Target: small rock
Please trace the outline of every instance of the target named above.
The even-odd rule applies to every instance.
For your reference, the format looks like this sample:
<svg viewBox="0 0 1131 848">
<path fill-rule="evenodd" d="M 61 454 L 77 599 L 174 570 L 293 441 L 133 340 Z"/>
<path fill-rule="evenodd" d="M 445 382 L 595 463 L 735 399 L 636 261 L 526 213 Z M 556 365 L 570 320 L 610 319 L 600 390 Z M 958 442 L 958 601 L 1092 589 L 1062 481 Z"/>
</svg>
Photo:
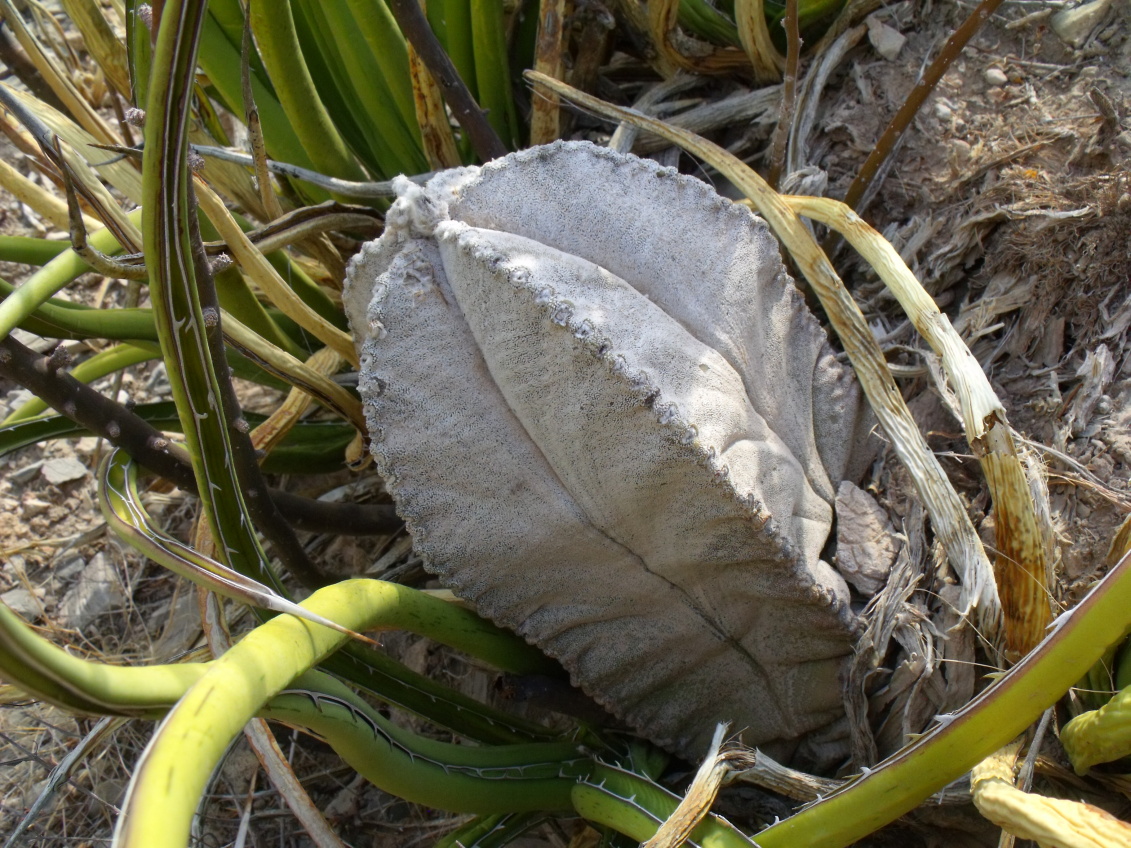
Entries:
<svg viewBox="0 0 1131 848">
<path fill-rule="evenodd" d="M 868 28 L 868 38 L 873 47 L 880 56 L 889 61 L 894 61 L 898 56 L 906 40 L 906 37 L 874 16 L 870 16 L 866 21 Z"/>
<path fill-rule="evenodd" d="M 25 483 L 29 481 L 39 473 L 45 464 L 45 460 L 38 460 L 22 467 L 14 469 L 8 472 L 7 477 L 10 481 L 21 483 Z"/>
<path fill-rule="evenodd" d="M 84 456 L 89 456 L 95 453 L 101 440 L 97 437 L 91 436 L 80 438 L 75 444 L 75 450 L 77 454 Z"/>
<path fill-rule="evenodd" d="M 983 76 L 988 85 L 995 87 L 1000 87 L 1005 85 L 1009 81 L 1007 76 L 1000 68 L 989 68 L 984 72 Z"/>
<path fill-rule="evenodd" d="M 56 485 L 81 479 L 88 475 L 88 470 L 82 462 L 73 457 L 54 459 L 45 462 L 41 470 L 42 475 L 49 483 Z"/>
<path fill-rule="evenodd" d="M 65 595 L 58 608 L 57 619 L 61 626 L 72 629 L 81 629 L 103 613 L 122 606 L 127 598 L 116 571 L 103 554 L 99 553 L 93 558 L 72 589 Z"/>
<path fill-rule="evenodd" d="M 148 393 L 163 396 L 171 394 L 172 390 L 164 363 L 158 363 L 153 369 L 146 383 L 145 387 Z"/>
<path fill-rule="evenodd" d="M 80 556 L 76 555 L 56 563 L 52 570 L 53 577 L 63 581 L 68 580 L 80 573 L 86 566 L 86 561 Z"/>
<path fill-rule="evenodd" d="M 940 99 L 934 104 L 934 112 L 936 117 L 942 121 L 949 121 L 953 116 L 953 110 L 950 104 L 946 100 Z"/>
<path fill-rule="evenodd" d="M 961 139 L 952 139 L 948 145 L 951 153 L 951 161 L 955 164 L 961 166 L 969 162 L 972 154 L 972 149 L 969 143 Z"/>
<path fill-rule="evenodd" d="M 0 601 L 27 621 L 36 621 L 42 613 L 42 605 L 32 592 L 19 586 L 0 595 Z"/>
<path fill-rule="evenodd" d="M 25 389 L 14 389 L 7 393 L 3 406 L 3 411 L 4 417 L 18 409 L 27 402 L 31 400 L 33 396 L 31 392 Z"/>
<path fill-rule="evenodd" d="M 32 496 L 26 498 L 21 504 L 21 515 L 23 519 L 28 520 L 44 513 L 53 505 L 48 502 Z"/>
<path fill-rule="evenodd" d="M 1112 4 L 1112 0 L 1094 0 L 1076 7 L 1060 11 L 1050 19 L 1050 24 L 1055 33 L 1066 43 L 1075 48 L 1082 47 L 1094 29 L 1101 24 Z"/>
</svg>

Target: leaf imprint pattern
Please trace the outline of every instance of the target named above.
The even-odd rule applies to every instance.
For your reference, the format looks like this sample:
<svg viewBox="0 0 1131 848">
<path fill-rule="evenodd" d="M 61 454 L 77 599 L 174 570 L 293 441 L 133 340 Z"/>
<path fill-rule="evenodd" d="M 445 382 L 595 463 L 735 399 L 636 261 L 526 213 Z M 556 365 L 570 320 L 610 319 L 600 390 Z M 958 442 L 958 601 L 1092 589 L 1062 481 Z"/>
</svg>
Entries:
<svg viewBox="0 0 1131 848">
<path fill-rule="evenodd" d="M 351 265 L 345 302 L 361 357 L 361 383 L 375 457 L 427 567 L 489 619 L 514 630 L 562 662 L 577 685 L 633 727 L 659 744 L 693 757 L 704 753 L 717 721 L 730 721 L 746 742 L 786 756 L 798 740 L 843 716 L 841 675 L 859 626 L 845 581 L 820 556 L 830 532 L 836 489 L 862 442 L 863 410 L 853 376 L 839 364 L 781 263 L 777 245 L 762 221 L 696 180 L 650 162 L 584 143 L 560 142 L 514 154 L 480 167 L 441 172 L 422 188 L 402 177 L 383 237 L 367 245 Z"/>
</svg>

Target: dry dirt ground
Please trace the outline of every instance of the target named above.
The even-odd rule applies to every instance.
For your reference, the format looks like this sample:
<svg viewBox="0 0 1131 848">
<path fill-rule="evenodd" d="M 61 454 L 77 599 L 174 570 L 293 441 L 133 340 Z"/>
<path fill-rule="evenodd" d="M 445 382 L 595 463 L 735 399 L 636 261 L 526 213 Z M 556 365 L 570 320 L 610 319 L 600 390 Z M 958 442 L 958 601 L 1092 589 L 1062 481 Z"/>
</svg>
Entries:
<svg viewBox="0 0 1131 848">
<path fill-rule="evenodd" d="M 1074 4 L 1055 0 L 1008 1 L 955 63 L 914 123 L 865 216 L 892 241 L 966 338 L 1008 408 L 1011 421 L 1031 441 L 1048 468 L 1052 510 L 1061 539 L 1059 603 L 1071 604 L 1097 575 L 1114 531 L 1131 508 L 1128 474 L 1131 469 L 1131 175 L 1131 6 L 1121 0 L 1104 4 L 1088 25 L 1063 33 L 1055 15 Z M 190 648 L 199 636 L 194 594 L 111 538 L 96 508 L 91 475 L 100 446 L 93 438 L 26 449 L 0 458 L 0 599 L 79 653 L 126 660 L 168 659 Z M 130 770 L 150 730 L 143 721 L 108 728 L 95 753 L 55 788 L 49 773 L 97 725 L 7 694 L 14 702 L 0 710 L 0 837 L 25 822 L 24 845 L 106 844 Z M 815 122 L 798 143 L 794 167 L 809 166 L 829 196 L 840 197 L 886 123 L 905 99 L 923 63 L 973 7 L 973 2 L 936 2 L 891 4 L 854 36 L 856 43 L 814 95 Z M 990 542 L 992 521 L 982 480 L 938 379 L 939 368 L 870 272 L 842 250 L 836 261 L 887 349 L 912 408 Z M 312 795 L 351 845 L 428 845 L 452 823 L 373 790 L 309 739 L 279 734 Z M 198 832 L 202 845 L 230 845 L 247 814 L 249 845 L 309 844 L 241 741 L 214 780 Z M 377 562 L 420 576 L 406 540 L 309 540 L 345 573 L 359 573 Z M 892 844 L 996 844 L 996 832 L 962 816 L 901 831 Z M 486 698 L 493 681 L 422 645 L 396 644 L 412 667 L 440 671 Z M 882 456 L 870 481 L 893 518 L 906 520 L 912 511 L 909 484 L 894 458 Z M 98 387 L 135 401 L 158 399 L 168 387 L 152 365 Z M 152 497 L 150 505 L 174 531 L 188 532 L 193 505 L 174 493 Z M 0 228 L 7 233 L 41 234 L 45 228 L 28 209 L 0 197 Z M 719 129 L 714 136 L 745 153 L 765 148 L 767 123 Z M 1128 819 L 1128 799 L 1109 784 L 1074 787 Z M 90 301 L 124 294 L 97 277 L 82 278 L 69 295 Z M 0 386 L 0 416 L 17 407 L 24 397 L 11 386 Z M 571 827 L 543 832 L 542 838 L 562 845 L 574 835 Z M 720 97 L 733 91 L 708 87 L 695 97 Z M 16 281 L 25 271 L 8 265 L 0 275 Z M 347 480 L 346 472 L 321 484 L 325 491 Z M 590 137 L 601 132 L 580 122 L 574 132 Z M 1049 771 L 1056 773 L 1058 753 L 1051 743 Z"/>
</svg>

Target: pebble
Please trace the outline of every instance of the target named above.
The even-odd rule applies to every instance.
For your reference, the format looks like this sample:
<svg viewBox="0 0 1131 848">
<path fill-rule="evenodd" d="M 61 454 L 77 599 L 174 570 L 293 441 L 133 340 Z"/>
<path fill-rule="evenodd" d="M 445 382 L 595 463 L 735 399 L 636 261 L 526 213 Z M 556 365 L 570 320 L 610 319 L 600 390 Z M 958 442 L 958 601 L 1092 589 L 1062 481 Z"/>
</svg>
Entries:
<svg viewBox="0 0 1131 848">
<path fill-rule="evenodd" d="M 44 463 L 41 470 L 41 474 L 49 483 L 56 485 L 82 479 L 88 474 L 88 470 L 82 462 L 72 456 L 67 458 L 53 459 Z"/>
<path fill-rule="evenodd" d="M 77 454 L 84 456 L 89 456 L 94 454 L 97 450 L 101 440 L 97 437 L 90 436 L 80 438 L 75 444 L 75 450 Z"/>
<path fill-rule="evenodd" d="M 21 504 L 21 517 L 26 520 L 41 515 L 51 508 L 52 504 L 48 502 L 35 497 L 27 497 Z"/>
<path fill-rule="evenodd" d="M 126 595 L 117 572 L 103 553 L 97 553 L 75 583 L 60 602 L 55 618 L 64 628 L 81 629 L 99 616 L 113 609 L 120 609 L 126 601 Z"/>
<path fill-rule="evenodd" d="M 32 592 L 19 586 L 0 595 L 0 601 L 23 618 L 29 621 L 36 621 L 41 615 L 42 605 Z"/>
<path fill-rule="evenodd" d="M 8 480 L 20 483 L 26 483 L 41 472 L 42 468 L 46 464 L 45 460 L 39 460 L 22 467 L 10 471 L 7 475 Z"/>
<path fill-rule="evenodd" d="M 988 68 L 983 75 L 985 80 L 990 86 L 997 87 L 1003 86 L 1009 81 L 1007 76 L 1000 68 Z"/>
<path fill-rule="evenodd" d="M 78 575 L 86 566 L 86 562 L 83 557 L 76 555 L 56 563 L 52 570 L 53 576 L 58 579 L 64 581 L 68 580 Z"/>
<path fill-rule="evenodd" d="M 1103 21 L 1112 5 L 1112 0 L 1093 0 L 1082 5 L 1060 11 L 1051 18 L 1050 23 L 1052 29 L 1064 42 L 1075 48 L 1083 46 L 1094 29 Z"/>
<path fill-rule="evenodd" d="M 892 27 L 882 22 L 874 16 L 867 18 L 868 34 L 869 41 L 880 56 L 889 61 L 894 61 L 899 55 L 906 41 L 906 37 Z"/>
</svg>

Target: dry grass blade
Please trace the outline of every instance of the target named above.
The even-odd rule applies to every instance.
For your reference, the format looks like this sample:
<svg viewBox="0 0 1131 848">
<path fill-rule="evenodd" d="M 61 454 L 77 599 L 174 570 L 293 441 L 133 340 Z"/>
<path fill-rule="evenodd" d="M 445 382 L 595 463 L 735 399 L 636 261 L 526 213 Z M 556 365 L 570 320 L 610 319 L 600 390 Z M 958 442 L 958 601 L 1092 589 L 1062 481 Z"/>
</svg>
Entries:
<svg viewBox="0 0 1131 848">
<path fill-rule="evenodd" d="M 258 450 L 269 452 L 281 441 L 306 411 L 314 400 L 313 396 L 305 390 L 298 388 L 292 388 L 283 403 L 272 412 L 270 416 L 252 431 L 251 435 L 253 446 Z M 308 359 L 304 366 L 313 372 L 325 377 L 334 374 L 341 367 L 342 359 L 338 353 L 329 348 L 323 348 Z M 356 407 L 356 414 L 361 415 L 360 405 L 342 389 L 343 394 L 352 401 L 351 408 Z M 327 380 L 326 382 L 339 389 L 335 384 Z M 354 421 L 355 427 L 360 422 Z"/>
<path fill-rule="evenodd" d="M 991 566 L 963 503 L 925 441 L 893 379 L 884 356 L 861 311 L 799 217 L 763 179 L 734 156 L 711 142 L 634 112 L 607 103 L 540 74 L 527 72 L 526 79 L 548 88 L 598 114 L 654 132 L 710 163 L 747 195 L 781 241 L 821 301 L 853 365 L 870 404 L 901 461 L 907 468 L 932 520 L 933 527 L 962 583 L 964 608 L 976 607 L 978 627 L 986 638 L 994 639 L 1000 627 L 1001 613 Z"/>
<path fill-rule="evenodd" d="M 987 479 L 995 511 L 997 556 L 994 570 L 1004 616 L 1004 636 L 1007 652 L 1014 657 L 1025 654 L 1043 638 L 1052 616 L 1050 603 L 1052 578 L 1050 560 L 1054 534 L 1044 511 L 1036 509 L 1014 433 L 1006 418 L 1006 412 L 976 359 L 950 322 L 926 292 L 891 244 L 843 203 L 826 198 L 788 197 L 786 201 L 795 212 L 823 223 L 846 238 L 876 272 L 901 305 L 914 326 L 940 358 L 959 401 L 967 440 L 980 462 Z"/>
<path fill-rule="evenodd" d="M 646 114 L 651 112 L 667 99 L 694 87 L 700 79 L 690 73 L 678 72 L 668 79 L 662 81 L 647 89 L 633 104 L 633 110 Z M 621 122 L 611 137 L 607 146 L 611 149 L 624 153 L 632 152 L 637 146 L 637 141 L 640 134 L 638 128 L 630 124 Z M 535 103 L 542 98 L 535 98 Z M 558 96 L 553 95 L 556 102 Z M 681 112 L 681 117 L 687 114 Z M 661 145 L 664 141 L 659 139 Z"/>
<path fill-rule="evenodd" d="M 690 786 L 674 812 L 663 822 L 651 839 L 644 843 L 643 848 L 677 848 L 687 842 L 694 830 L 709 812 L 728 769 L 725 758 L 720 751 L 727 724 L 719 724 L 708 750 Z"/>
<path fill-rule="evenodd" d="M 97 211 L 99 215 L 119 239 L 123 247 L 132 252 L 139 252 L 142 245 L 142 233 L 124 211 L 87 162 L 68 145 L 57 140 L 55 148 L 61 166 L 66 172 L 65 179 L 72 179 L 78 191 Z"/>
<path fill-rule="evenodd" d="M 1131 550 L 1131 515 L 1128 515 L 1120 525 L 1113 538 L 1104 559 L 1104 566 L 1109 569 Z"/>
<path fill-rule="evenodd" d="M 105 174 L 99 174 L 84 156 L 78 153 L 97 144 L 93 137 L 57 111 L 24 93 L 0 84 L 0 101 L 27 129 L 49 162 L 61 172 L 67 171 L 80 193 L 113 232 L 119 243 L 133 252 L 141 251 L 141 233 L 103 183 L 103 176 L 132 200 L 140 195 L 140 183 L 137 172 L 126 162 L 116 162 L 108 165 Z"/>
<path fill-rule="evenodd" d="M 415 111 L 421 134 L 423 149 L 431 167 L 438 170 L 459 167 L 462 163 L 440 89 L 431 73 L 412 44 L 408 43 L 407 48 Z"/>
<path fill-rule="evenodd" d="M 10 0 L 0 0 L 0 16 L 8 25 L 40 74 L 70 112 L 99 143 L 117 143 L 119 139 L 88 101 L 79 92 L 74 85 L 69 74 L 65 73 L 50 56 L 41 43 L 27 27 L 20 13 Z"/>
<path fill-rule="evenodd" d="M 535 69 L 557 79 L 563 79 L 565 72 L 564 59 L 565 49 L 564 21 L 567 13 L 567 0 L 543 0 L 539 10 L 540 14 L 535 51 Z M 530 146 L 550 143 L 560 137 L 561 119 L 561 108 L 559 99 L 555 96 L 533 99 L 530 123 Z"/>
<path fill-rule="evenodd" d="M 973 800 L 980 813 L 992 822 L 1017 837 L 1032 840 L 1041 846 L 1056 846 L 1060 848 L 1106 848 L 1131 844 L 1131 825 L 1116 818 L 1100 808 L 1085 803 L 1047 797 L 1022 791 L 1013 785 L 1013 767 L 1020 744 L 1012 743 L 974 767 L 971 774 Z"/>
<path fill-rule="evenodd" d="M 83 44 L 110 85 L 119 95 L 128 100 L 131 94 L 127 55 L 123 41 L 113 30 L 95 0 L 61 0 L 61 4 L 70 20 L 82 34 Z"/>
<path fill-rule="evenodd" d="M 756 79 L 763 82 L 775 82 L 780 79 L 786 62 L 772 42 L 766 20 L 763 0 L 735 0 L 735 17 L 741 42 L 754 69 Z"/>
<path fill-rule="evenodd" d="M 702 74 L 722 74 L 749 69 L 750 59 L 741 50 L 725 47 L 717 48 L 710 44 L 691 37 L 679 28 L 678 20 L 680 0 L 650 0 L 647 5 L 648 25 L 655 45 L 665 64 Z M 755 66 L 755 74 L 760 79 L 759 67 Z M 772 77 L 762 81 L 772 81 Z"/>
<path fill-rule="evenodd" d="M 326 377 L 339 369 L 341 361 L 340 352 L 328 348 L 329 353 L 315 355 L 310 359 L 314 364 L 305 363 L 267 342 L 228 313 L 224 313 L 222 324 L 226 341 L 260 364 L 267 370 L 296 385 L 303 395 L 317 400 L 349 421 L 362 433 L 365 429 L 365 420 L 360 402 L 345 389 Z"/>
<path fill-rule="evenodd" d="M 100 744 L 114 731 L 129 719 L 121 717 L 108 716 L 99 720 L 94 727 L 52 770 L 46 781 L 42 790 L 4 843 L 4 848 L 14 848 L 23 842 L 23 836 L 31 825 L 56 796 L 77 768 L 83 765 L 87 757 L 96 752 Z"/>
<path fill-rule="evenodd" d="M 102 142 L 95 136 L 63 114 L 26 93 L 5 85 L 3 94 L 15 101 L 12 105 L 14 110 L 22 107 L 44 125 L 47 131 L 61 139 L 78 153 L 72 157 L 82 162 L 82 167 L 90 172 L 93 179 L 103 178 L 132 202 L 141 204 L 141 177 L 135 165 L 129 160 L 107 154 L 97 148 L 98 144 L 119 145 L 121 138 L 113 138 L 108 142 Z M 29 126 L 37 142 L 44 143 L 42 131 Z M 88 155 L 100 164 L 91 165 Z"/>
<path fill-rule="evenodd" d="M 735 780 L 763 787 L 798 802 L 809 803 L 830 794 L 843 786 L 843 781 L 818 777 L 782 765 L 760 751 L 756 751 L 751 765 L 737 773 Z"/>
<path fill-rule="evenodd" d="M 254 89 L 251 83 L 251 75 L 249 58 L 251 49 L 251 29 L 245 17 L 241 45 L 241 86 L 249 144 L 253 160 L 256 185 L 265 220 L 272 221 L 283 215 L 283 210 L 274 189 L 267 165 L 267 154 L 259 112 L 254 100 Z"/>
<path fill-rule="evenodd" d="M 356 366 L 357 358 L 352 339 L 315 312 L 292 290 L 242 231 L 221 200 L 203 181 L 196 179 L 195 186 L 199 205 L 231 250 L 235 261 L 254 283 L 263 290 L 272 303 L 298 324 Z"/>
<path fill-rule="evenodd" d="M 39 216 L 57 229 L 67 231 L 70 225 L 67 204 L 55 194 L 44 189 L 22 174 L 6 161 L 0 159 L 0 187 L 12 194 L 19 202 L 28 206 Z M 88 231 L 101 228 L 101 223 L 88 216 L 84 216 L 84 223 Z"/>
</svg>

